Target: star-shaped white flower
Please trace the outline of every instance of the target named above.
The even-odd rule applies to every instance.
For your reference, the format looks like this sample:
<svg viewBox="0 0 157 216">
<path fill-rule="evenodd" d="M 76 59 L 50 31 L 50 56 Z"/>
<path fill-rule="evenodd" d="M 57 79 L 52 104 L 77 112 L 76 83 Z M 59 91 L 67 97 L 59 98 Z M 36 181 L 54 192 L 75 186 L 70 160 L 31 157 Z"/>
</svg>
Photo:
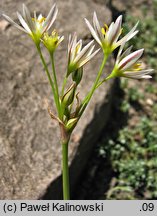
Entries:
<svg viewBox="0 0 157 216">
<path fill-rule="evenodd" d="M 116 21 L 111 23 L 109 27 L 105 24 L 103 28 L 101 28 L 97 17 L 96 12 L 94 12 L 93 19 L 93 27 L 90 23 L 86 18 L 85 21 L 92 35 L 97 42 L 102 48 L 104 52 L 104 53 L 109 54 L 119 46 L 123 43 L 128 41 L 138 33 L 138 30 L 136 30 L 138 23 L 133 27 L 129 33 L 122 38 L 120 40 L 119 38 L 122 32 L 122 26 L 121 28 L 122 20 L 122 15 L 117 18 Z"/>
<path fill-rule="evenodd" d="M 80 68 L 88 62 L 98 53 L 99 49 L 94 52 L 93 51 L 95 47 L 93 44 L 94 41 L 89 42 L 86 46 L 82 48 L 82 40 L 77 41 L 77 37 L 75 33 L 73 37 L 69 36 L 68 51 L 68 75 L 72 72 L 73 72 Z"/>
<path fill-rule="evenodd" d="M 31 17 L 29 9 L 27 8 L 25 4 L 23 4 L 23 15 L 22 15 L 18 12 L 17 11 L 17 16 L 19 20 L 21 25 L 18 24 L 13 21 L 10 17 L 5 14 L 2 14 L 3 17 L 14 26 L 20 30 L 30 35 L 35 42 L 36 43 L 40 43 L 40 40 L 43 34 L 44 33 L 50 29 L 56 18 L 58 11 L 58 10 L 55 4 L 52 7 L 47 17 L 45 18 L 44 18 L 41 13 L 37 18 L 36 12 L 34 12 L 34 16 L 33 18 Z"/>
<path fill-rule="evenodd" d="M 122 44 L 119 50 L 114 68 L 112 72 L 106 79 L 106 80 L 110 78 L 117 77 L 125 77 L 135 79 L 148 79 L 153 77 L 150 75 L 153 71 L 153 69 L 143 69 L 139 60 L 142 55 L 144 51 L 144 49 L 140 49 L 131 53 L 130 54 L 132 47 L 129 47 L 125 52 L 121 52 L 123 51 L 124 44 Z"/>
</svg>

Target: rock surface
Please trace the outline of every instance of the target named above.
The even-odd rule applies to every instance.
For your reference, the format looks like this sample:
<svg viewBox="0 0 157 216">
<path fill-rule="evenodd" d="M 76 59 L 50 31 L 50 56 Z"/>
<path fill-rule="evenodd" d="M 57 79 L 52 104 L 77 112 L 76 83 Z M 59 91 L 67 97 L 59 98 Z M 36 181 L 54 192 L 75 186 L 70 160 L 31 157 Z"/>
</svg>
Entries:
<svg viewBox="0 0 157 216">
<path fill-rule="evenodd" d="M 113 9 L 118 10 L 120 12 L 124 12 L 125 10 L 125 13 L 130 14 L 137 16 L 142 16 L 142 12 L 143 6 L 148 7 L 148 8 L 152 7 L 152 0 L 134 0 L 130 1 L 122 0 L 108 0 L 108 2 L 112 5 Z"/>
<path fill-rule="evenodd" d="M 0 162 L 0 199 L 37 199 L 43 195 L 48 187 L 61 173 L 61 147 L 59 143 L 59 131 L 57 123 L 51 120 L 45 108 L 44 103 L 45 98 L 48 98 L 50 104 L 54 110 L 50 89 L 47 78 L 42 69 L 42 66 L 33 44 L 29 37 L 8 24 L 1 18 L 0 31 L 0 39 L 1 43 L 0 52 L 0 65 L 1 69 L 0 76 Z M 109 114 L 109 106 L 111 97 L 111 93 L 107 96 L 113 86 L 113 83 L 109 83 L 97 91 L 84 115 L 73 134 L 70 146 L 70 164 L 73 158 L 71 168 L 72 189 L 74 188 L 81 173 L 81 171 L 87 160 L 93 145 L 105 124 Z M 84 17 L 91 19 L 93 11 L 96 10 L 101 21 L 109 22 L 111 15 L 109 10 L 100 4 L 98 4 L 94 1 L 86 0 L 87 1 L 58 0 L 56 2 L 59 8 L 59 14 L 56 23 L 56 27 L 61 35 L 65 34 L 65 41 L 59 48 L 56 54 L 56 64 L 59 83 L 61 83 L 62 75 L 65 70 L 66 65 L 66 61 L 65 57 L 66 51 L 67 36 L 72 32 L 76 31 L 80 37 L 87 38 L 91 36 L 83 20 Z M 96 75 L 102 56 L 98 55 L 86 69 L 83 82 L 80 91 L 80 96 L 83 97 L 88 91 Z M 0 4 L 0 8 L 17 21 L 15 11 L 21 9 L 21 1 L 17 0 L 13 1 L 9 0 L 3 0 Z M 37 0 L 35 1 L 27 0 L 23 2 L 33 11 L 35 8 L 38 13 L 41 10 L 43 14 L 47 14 L 52 2 L 47 0 L 43 1 Z M 58 198 L 54 191 L 51 198 Z M 55 188 L 56 194 L 60 185 Z"/>
</svg>

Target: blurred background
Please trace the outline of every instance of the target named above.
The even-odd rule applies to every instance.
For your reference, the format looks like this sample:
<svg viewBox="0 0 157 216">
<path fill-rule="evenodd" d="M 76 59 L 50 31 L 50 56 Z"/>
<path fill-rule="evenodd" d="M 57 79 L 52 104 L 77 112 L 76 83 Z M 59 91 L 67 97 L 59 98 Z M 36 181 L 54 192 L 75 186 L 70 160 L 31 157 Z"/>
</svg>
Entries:
<svg viewBox="0 0 157 216">
<path fill-rule="evenodd" d="M 133 45 L 133 50 L 144 48 L 145 52 L 142 61 L 145 66 L 155 70 L 152 80 L 141 80 L 117 79 L 108 84 L 106 88 L 100 90 L 94 98 L 73 136 L 70 151 L 72 199 L 157 199 L 157 82 L 156 70 L 157 66 L 157 0 L 134 0 L 130 1 L 120 0 L 85 0 L 80 1 L 70 0 L 66 1 L 56 0 L 59 10 L 59 15 L 55 25 L 61 34 L 65 35 L 65 44 L 59 48 L 59 52 L 56 57 L 60 71 L 64 69 L 66 62 L 62 57 L 66 51 L 67 36 L 71 32 L 77 31 L 79 37 L 83 38 L 85 44 L 92 38 L 82 18 L 86 17 L 91 20 L 93 11 L 97 12 L 101 25 L 105 22 L 108 24 L 122 13 L 123 17 L 123 34 L 127 33 L 139 20 L 139 34 L 128 43 Z M 61 182 L 60 169 L 61 151 L 59 143 L 59 136 L 56 123 L 52 123 L 43 104 L 44 98 L 50 97 L 50 90 L 46 78 L 41 71 L 41 65 L 35 50 L 28 36 L 16 30 L 1 18 L 0 23 L 0 38 L 1 42 L 0 53 L 0 158 L 1 165 L 0 172 L 0 199 L 53 199 L 61 197 L 55 194 L 60 194 Z M 21 11 L 21 1 L 1 0 L 0 8 L 17 21 L 15 11 Z M 91 72 L 85 75 L 85 82 L 81 85 L 84 95 L 95 76 L 95 69 L 100 65 L 101 54 L 87 69 Z M 28 1 L 23 1 L 32 11 L 36 9 L 37 13 L 42 10 L 44 15 L 47 14 L 52 2 L 48 1 Z M 63 75 L 58 75 L 60 81 Z M 108 70 L 112 64 L 108 64 Z"/>
</svg>

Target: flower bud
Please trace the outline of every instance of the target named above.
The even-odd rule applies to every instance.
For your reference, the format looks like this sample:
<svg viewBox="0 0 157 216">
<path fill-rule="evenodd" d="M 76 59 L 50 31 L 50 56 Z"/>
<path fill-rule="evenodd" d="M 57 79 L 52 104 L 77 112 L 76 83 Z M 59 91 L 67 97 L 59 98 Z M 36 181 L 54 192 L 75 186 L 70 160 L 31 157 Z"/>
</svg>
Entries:
<svg viewBox="0 0 157 216">
<path fill-rule="evenodd" d="M 76 85 L 77 84 L 73 83 L 64 95 L 62 99 L 62 102 L 64 106 L 65 107 L 69 106 L 73 101 L 74 99 L 76 87 Z"/>
<path fill-rule="evenodd" d="M 78 120 L 78 118 L 73 118 L 69 120 L 66 125 L 66 128 L 68 131 L 74 129 L 75 126 Z"/>
<path fill-rule="evenodd" d="M 83 72 L 83 67 L 82 67 L 78 69 L 72 73 L 72 78 L 75 83 L 76 81 L 77 86 L 79 84 L 82 78 Z"/>
<path fill-rule="evenodd" d="M 78 92 L 75 97 L 76 97 L 76 106 L 74 110 L 76 110 L 72 113 L 70 113 L 70 118 L 73 118 L 78 117 L 78 114 L 81 106 L 80 105 L 79 92 Z"/>
<path fill-rule="evenodd" d="M 69 107 L 65 107 L 64 114 L 68 120 L 70 117 L 70 111 Z"/>
<path fill-rule="evenodd" d="M 55 29 L 49 37 L 48 33 L 45 33 L 42 40 L 43 43 L 50 53 L 53 53 L 58 46 L 59 44 L 64 38 L 63 36 L 61 37 L 59 37 L 57 31 L 56 33 Z"/>
</svg>

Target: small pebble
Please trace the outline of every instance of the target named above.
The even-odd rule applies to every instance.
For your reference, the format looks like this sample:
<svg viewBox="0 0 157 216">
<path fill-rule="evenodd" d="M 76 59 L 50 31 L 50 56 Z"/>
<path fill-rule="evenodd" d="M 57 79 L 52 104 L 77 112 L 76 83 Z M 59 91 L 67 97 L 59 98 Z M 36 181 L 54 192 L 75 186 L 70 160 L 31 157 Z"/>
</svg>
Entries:
<svg viewBox="0 0 157 216">
<path fill-rule="evenodd" d="M 9 24 L 6 20 L 1 20 L 0 23 L 0 29 L 1 31 L 5 31 Z"/>
<path fill-rule="evenodd" d="M 152 100 L 151 100 L 149 97 L 146 101 L 147 104 L 151 106 L 154 104 Z"/>
</svg>

